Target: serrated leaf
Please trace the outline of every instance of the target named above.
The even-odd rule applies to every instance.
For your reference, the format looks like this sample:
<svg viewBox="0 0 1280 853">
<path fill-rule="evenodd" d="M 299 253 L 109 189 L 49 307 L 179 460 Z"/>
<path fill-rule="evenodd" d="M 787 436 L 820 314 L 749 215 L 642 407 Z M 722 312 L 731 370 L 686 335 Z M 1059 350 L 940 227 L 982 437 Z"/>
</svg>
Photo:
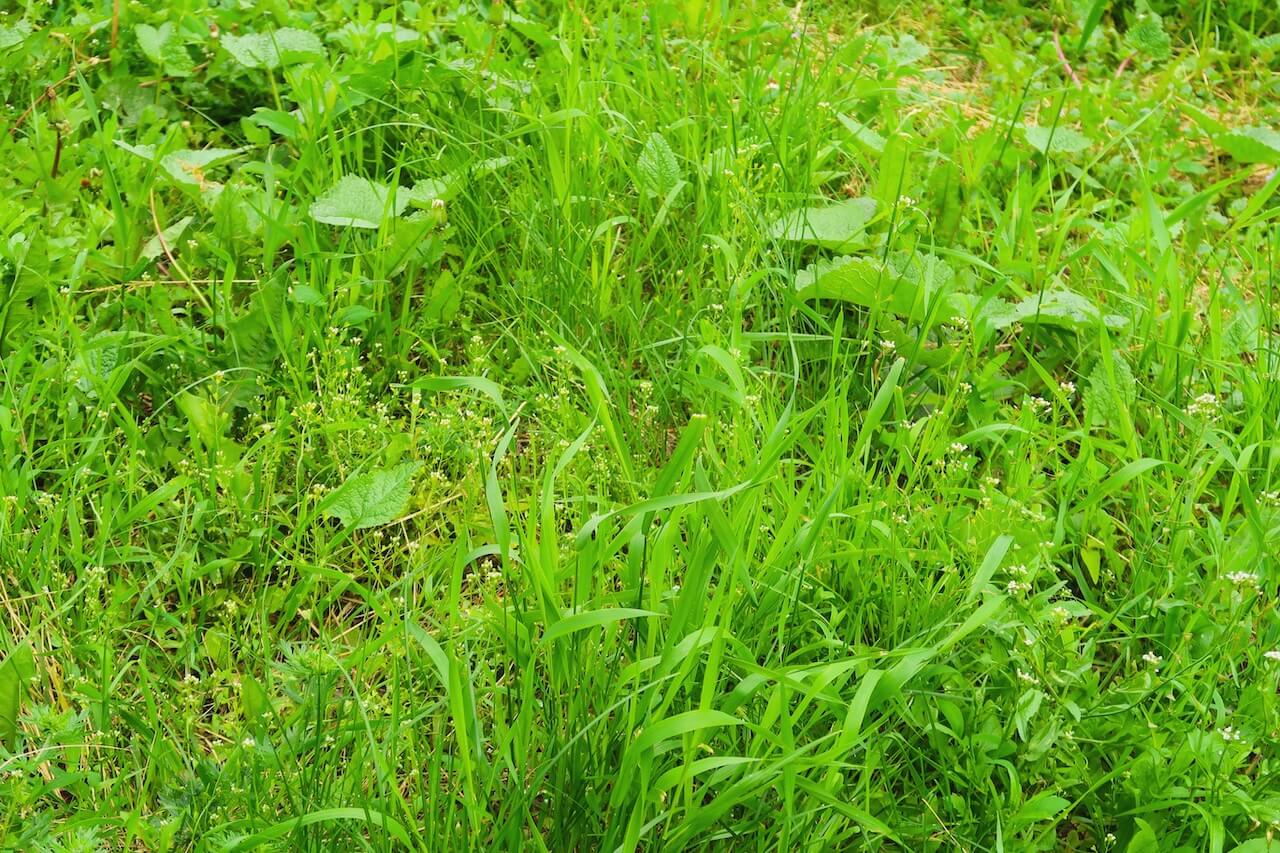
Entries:
<svg viewBox="0 0 1280 853">
<path fill-rule="evenodd" d="M 1280 164 L 1280 133 L 1268 127 L 1250 126 L 1229 131 L 1215 136 L 1215 143 L 1235 159 L 1243 163 L 1265 163 Z"/>
<path fill-rule="evenodd" d="M 670 192 L 681 179 L 681 171 L 675 155 L 667 141 L 660 134 L 652 133 L 646 143 L 636 163 L 638 178 L 641 188 L 662 196 Z"/>
<path fill-rule="evenodd" d="M 1136 384 L 1132 371 L 1127 362 L 1118 352 L 1112 352 L 1110 370 L 1104 361 L 1099 361 L 1090 375 L 1088 383 L 1083 393 L 1086 409 L 1094 422 L 1105 424 L 1114 424 L 1122 421 L 1121 410 L 1129 410 L 1136 401 Z"/>
<path fill-rule="evenodd" d="M 390 523 L 402 515 L 412 491 L 413 477 L 422 464 L 413 460 L 388 469 L 383 469 L 352 475 L 329 496 L 322 505 L 326 514 L 337 519 L 346 529 L 360 529 Z"/>
<path fill-rule="evenodd" d="M 1125 34 L 1125 43 L 1132 51 L 1143 54 L 1157 61 L 1167 60 L 1171 54 L 1171 39 L 1164 29 L 1161 16 L 1150 11 L 1141 13 Z"/>
<path fill-rule="evenodd" d="M 1085 151 L 1093 145 L 1093 140 L 1070 127 L 1063 126 L 1051 127 L 1043 127 L 1035 125 L 1026 125 L 1023 129 L 1024 138 L 1030 145 L 1042 154 L 1073 154 Z"/>
<path fill-rule="evenodd" d="M 359 176 L 348 175 L 343 177 L 332 187 L 313 202 L 309 209 L 311 217 L 318 222 L 333 225 L 373 229 L 379 228 L 386 217 L 401 215 L 408 202 L 407 193 L 395 193 L 387 186 Z"/>
<path fill-rule="evenodd" d="M 863 198 L 854 198 L 829 206 L 800 209 L 787 214 L 770 226 L 769 233 L 775 239 L 812 244 L 838 251 L 846 251 L 858 243 L 869 220 L 874 216 L 877 205 L 875 199 Z"/>
<path fill-rule="evenodd" d="M 304 62 L 322 60 L 327 56 L 320 38 L 309 31 L 292 28 L 281 28 L 269 32 L 241 35 L 227 34 L 222 36 L 219 43 L 244 67 L 271 69 Z"/>
</svg>

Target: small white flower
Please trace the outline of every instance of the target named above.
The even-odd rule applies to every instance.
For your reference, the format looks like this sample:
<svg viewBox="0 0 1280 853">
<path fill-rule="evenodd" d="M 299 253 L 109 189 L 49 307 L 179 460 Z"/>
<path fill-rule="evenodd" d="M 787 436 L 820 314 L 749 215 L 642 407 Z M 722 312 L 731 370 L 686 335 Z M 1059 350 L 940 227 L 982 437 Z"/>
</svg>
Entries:
<svg viewBox="0 0 1280 853">
<path fill-rule="evenodd" d="M 1242 737 L 1239 731 L 1234 727 L 1229 725 L 1218 730 L 1219 733 L 1226 742 L 1238 742 L 1242 740 Z"/>
<path fill-rule="evenodd" d="M 1276 662 L 1280 662 L 1280 649 L 1275 650 L 1270 650 L 1264 653 L 1264 658 Z"/>
<path fill-rule="evenodd" d="M 1154 668 L 1158 668 L 1163 661 L 1163 658 L 1151 651 L 1149 651 L 1143 654 L 1142 659 Z"/>
<path fill-rule="evenodd" d="M 1231 583 L 1237 586 L 1257 586 L 1259 579 L 1256 574 L 1247 572 L 1239 571 L 1230 573 L 1226 577 Z"/>
<path fill-rule="evenodd" d="M 1212 393 L 1205 393 L 1196 397 L 1192 401 L 1186 408 L 1186 413 L 1191 416 L 1208 416 L 1214 414 L 1218 408 L 1218 400 L 1216 395 Z"/>
<path fill-rule="evenodd" d="M 255 748 L 256 744 L 255 739 L 251 736 L 245 736 L 241 741 L 241 746 L 246 749 L 251 749 Z"/>
<path fill-rule="evenodd" d="M 1018 679 L 1029 684 L 1039 684 L 1038 679 L 1033 674 L 1026 672 L 1019 668 L 1016 671 Z"/>
<path fill-rule="evenodd" d="M 892 340 L 886 339 L 881 339 L 879 345 L 881 350 L 886 353 L 893 353 L 896 349 L 896 344 Z"/>
</svg>

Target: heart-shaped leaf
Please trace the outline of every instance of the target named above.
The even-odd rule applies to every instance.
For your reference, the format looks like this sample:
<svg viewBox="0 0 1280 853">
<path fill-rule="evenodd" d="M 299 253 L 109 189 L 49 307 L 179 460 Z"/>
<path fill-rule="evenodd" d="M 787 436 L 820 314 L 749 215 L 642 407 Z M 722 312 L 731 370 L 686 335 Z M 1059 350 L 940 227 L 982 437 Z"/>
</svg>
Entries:
<svg viewBox="0 0 1280 853">
<path fill-rule="evenodd" d="M 642 188 L 659 195 L 667 195 L 681 179 L 681 171 L 675 155 L 667 141 L 658 133 L 651 134 L 636 163 L 639 182 Z"/>
<path fill-rule="evenodd" d="M 413 460 L 388 469 L 375 470 L 353 475 L 331 493 L 321 506 L 327 515 L 338 519 L 344 528 L 359 529 L 387 524 L 400 517 L 411 494 L 414 475 L 422 464 Z"/>
<path fill-rule="evenodd" d="M 387 186 L 362 177 L 349 175 L 344 177 L 311 204 L 309 211 L 314 220 L 326 224 L 372 229 L 377 229 L 388 216 L 397 216 L 402 213 L 408 202 L 407 193 L 396 194 Z"/>
</svg>

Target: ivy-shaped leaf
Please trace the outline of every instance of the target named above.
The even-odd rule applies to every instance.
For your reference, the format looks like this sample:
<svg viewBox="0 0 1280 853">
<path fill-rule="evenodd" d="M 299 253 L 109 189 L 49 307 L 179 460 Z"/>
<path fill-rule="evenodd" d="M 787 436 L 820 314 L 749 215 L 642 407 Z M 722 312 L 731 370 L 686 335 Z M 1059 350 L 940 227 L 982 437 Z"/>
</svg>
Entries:
<svg viewBox="0 0 1280 853">
<path fill-rule="evenodd" d="M 308 31 L 292 28 L 281 28 L 269 32 L 248 34 L 240 36 L 232 34 L 223 35 L 219 43 L 243 66 L 254 69 L 263 68 L 268 69 L 324 59 L 326 55 L 323 44 L 318 36 Z"/>
<path fill-rule="evenodd" d="M 660 134 L 652 133 L 640 154 L 636 164 L 639 181 L 642 188 L 658 195 L 665 195 L 671 191 L 681 179 L 681 171 L 675 155 L 667 141 Z"/>
<path fill-rule="evenodd" d="M 401 215 L 408 202 L 408 193 L 395 193 L 387 186 L 359 176 L 348 175 L 343 177 L 332 187 L 313 202 L 309 209 L 311 217 L 318 222 L 326 224 L 372 229 L 378 229 L 386 217 Z"/>
<path fill-rule="evenodd" d="M 776 221 L 769 229 L 769 234 L 776 239 L 812 244 L 838 251 L 847 251 L 859 242 L 866 225 L 876 211 L 876 200 L 867 198 L 852 198 L 834 205 L 795 210 Z"/>
<path fill-rule="evenodd" d="M 360 529 L 390 523 L 402 515 L 412 491 L 413 477 L 422 464 L 413 460 L 394 467 L 352 475 L 325 500 L 322 506 L 327 515 L 336 518 L 346 529 Z"/>
</svg>

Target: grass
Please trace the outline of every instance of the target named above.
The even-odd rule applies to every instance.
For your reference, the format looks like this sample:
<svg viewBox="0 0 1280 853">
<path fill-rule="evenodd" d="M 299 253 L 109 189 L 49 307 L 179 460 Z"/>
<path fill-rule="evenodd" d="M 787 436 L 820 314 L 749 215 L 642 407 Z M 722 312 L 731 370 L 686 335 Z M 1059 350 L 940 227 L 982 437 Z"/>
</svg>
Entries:
<svg viewBox="0 0 1280 853">
<path fill-rule="evenodd" d="M 0 17 L 0 86 L 6 93 L 0 268 L 0 836 L 9 850 L 747 849 L 1268 851 L 1280 824 L 1280 356 L 1277 317 L 1280 15 L 1267 3 L 632 3 L 390 4 L 319 0 L 251 6 L 186 0 L 166 5 L 31 2 Z"/>
</svg>

